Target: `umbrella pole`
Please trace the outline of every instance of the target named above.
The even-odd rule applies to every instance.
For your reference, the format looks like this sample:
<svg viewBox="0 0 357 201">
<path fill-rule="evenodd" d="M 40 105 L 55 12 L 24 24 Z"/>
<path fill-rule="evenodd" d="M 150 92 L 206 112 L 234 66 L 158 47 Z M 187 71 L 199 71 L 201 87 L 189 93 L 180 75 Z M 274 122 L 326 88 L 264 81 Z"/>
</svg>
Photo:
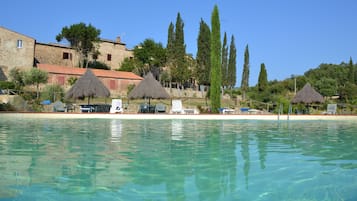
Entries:
<svg viewBox="0 0 357 201">
<path fill-rule="evenodd" d="M 150 100 L 150 96 L 149 99 L 149 112 L 151 112 Z"/>
</svg>

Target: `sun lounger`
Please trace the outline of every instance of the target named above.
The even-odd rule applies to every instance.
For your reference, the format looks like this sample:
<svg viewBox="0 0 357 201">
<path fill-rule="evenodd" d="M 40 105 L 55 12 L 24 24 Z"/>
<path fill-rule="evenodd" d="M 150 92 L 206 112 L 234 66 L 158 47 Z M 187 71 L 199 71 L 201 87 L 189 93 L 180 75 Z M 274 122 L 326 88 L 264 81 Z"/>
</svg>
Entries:
<svg viewBox="0 0 357 201">
<path fill-rule="evenodd" d="M 155 113 L 165 113 L 166 111 L 166 106 L 162 104 L 158 103 L 160 104 L 156 104 L 155 109 Z"/>
<path fill-rule="evenodd" d="M 176 100 L 172 100 L 172 104 L 171 113 L 176 114 L 182 114 L 184 111 L 183 112 L 182 101 L 177 99 Z"/>
<path fill-rule="evenodd" d="M 53 111 L 56 112 L 64 112 L 66 111 L 65 106 L 61 101 L 57 101 L 53 103 Z"/>
<path fill-rule="evenodd" d="M 122 100 L 120 99 L 113 99 L 112 102 L 110 110 L 110 113 L 123 113 L 123 109 Z"/>
<path fill-rule="evenodd" d="M 183 108 L 182 103 L 182 101 L 178 99 L 176 100 L 172 100 L 172 104 L 171 113 L 176 114 L 199 114 L 199 111 L 197 109 L 193 108 Z"/>
<path fill-rule="evenodd" d="M 325 114 L 331 114 L 335 115 L 336 113 L 337 108 L 337 104 L 328 104 L 327 107 L 327 112 L 326 110 Z"/>
<path fill-rule="evenodd" d="M 230 108 L 224 107 L 226 108 L 220 108 L 220 112 L 223 114 L 234 114 L 235 112 L 235 110 Z"/>
</svg>

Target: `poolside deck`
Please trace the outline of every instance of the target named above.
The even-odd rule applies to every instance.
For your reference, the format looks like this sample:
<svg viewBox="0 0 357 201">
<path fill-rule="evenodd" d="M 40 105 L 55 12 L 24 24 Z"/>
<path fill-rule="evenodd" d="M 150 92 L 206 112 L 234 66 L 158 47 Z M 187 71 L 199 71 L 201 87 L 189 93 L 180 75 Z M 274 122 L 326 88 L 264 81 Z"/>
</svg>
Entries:
<svg viewBox="0 0 357 201">
<path fill-rule="evenodd" d="M 14 112 L 7 112 L 3 113 L 0 113 L 0 116 L 4 117 L 17 118 L 35 118 L 58 119 L 122 119 L 186 119 L 209 120 L 279 120 L 283 121 L 292 120 L 330 120 L 357 121 L 357 115 L 287 115 L 265 114 L 267 115 L 241 114 L 120 114 L 98 113 L 36 113 L 20 112 L 22 113 Z"/>
</svg>

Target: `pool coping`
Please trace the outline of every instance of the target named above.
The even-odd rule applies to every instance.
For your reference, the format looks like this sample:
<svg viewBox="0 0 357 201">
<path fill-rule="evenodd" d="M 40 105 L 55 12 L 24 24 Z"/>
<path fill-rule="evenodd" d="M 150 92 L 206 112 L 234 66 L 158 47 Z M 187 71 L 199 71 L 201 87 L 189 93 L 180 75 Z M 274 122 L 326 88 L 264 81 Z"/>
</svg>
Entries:
<svg viewBox="0 0 357 201">
<path fill-rule="evenodd" d="M 357 121 L 357 115 L 289 115 L 285 114 L 281 115 L 271 114 L 261 114 L 257 115 L 253 114 L 125 114 L 127 113 L 121 114 L 97 113 L 53 113 L 55 112 L 47 113 L 18 112 L 1 112 L 0 116 L 14 118 L 29 118 L 62 119 L 159 119 L 186 119 L 209 120 L 280 120 L 284 121 L 291 120 L 330 120 Z"/>
</svg>

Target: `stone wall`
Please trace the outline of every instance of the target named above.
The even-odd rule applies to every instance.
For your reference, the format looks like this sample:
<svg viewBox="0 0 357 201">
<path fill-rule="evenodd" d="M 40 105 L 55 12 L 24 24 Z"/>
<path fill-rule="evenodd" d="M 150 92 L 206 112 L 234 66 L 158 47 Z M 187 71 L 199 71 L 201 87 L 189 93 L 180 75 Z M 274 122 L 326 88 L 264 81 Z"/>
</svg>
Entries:
<svg viewBox="0 0 357 201">
<path fill-rule="evenodd" d="M 100 44 L 99 45 L 99 49 L 100 55 L 99 55 L 97 60 L 106 64 L 111 67 L 112 70 L 118 69 L 125 58 L 132 58 L 133 56 L 133 52 L 129 50 L 127 50 L 125 44 L 121 43 L 119 41 L 101 40 Z"/>
<path fill-rule="evenodd" d="M 79 66 L 79 57 L 77 52 L 76 54 L 76 51 L 69 47 L 61 45 L 56 44 L 52 44 L 36 43 L 35 50 L 35 57 L 36 61 L 40 63 L 57 65 L 62 66 L 67 66 L 74 67 Z"/>
<path fill-rule="evenodd" d="M 11 69 L 15 68 L 24 69 L 29 69 L 33 67 L 34 61 L 34 55 L 35 41 L 33 38 L 11 31 L 0 26 L 0 65 L 7 76 Z"/>
<path fill-rule="evenodd" d="M 57 65 L 61 66 L 78 67 L 80 64 L 80 57 L 78 53 L 73 49 L 67 46 L 62 45 L 58 44 L 54 44 L 36 43 L 35 50 L 35 55 L 36 61 L 40 63 Z M 96 60 L 100 62 L 104 63 L 109 66 L 113 70 L 118 69 L 125 58 L 129 57 L 129 58 L 133 57 L 133 52 L 126 49 L 125 44 L 113 41 L 107 40 L 101 40 L 98 46 L 100 54 Z M 92 60 L 92 56 L 89 56 L 89 59 Z"/>
</svg>

